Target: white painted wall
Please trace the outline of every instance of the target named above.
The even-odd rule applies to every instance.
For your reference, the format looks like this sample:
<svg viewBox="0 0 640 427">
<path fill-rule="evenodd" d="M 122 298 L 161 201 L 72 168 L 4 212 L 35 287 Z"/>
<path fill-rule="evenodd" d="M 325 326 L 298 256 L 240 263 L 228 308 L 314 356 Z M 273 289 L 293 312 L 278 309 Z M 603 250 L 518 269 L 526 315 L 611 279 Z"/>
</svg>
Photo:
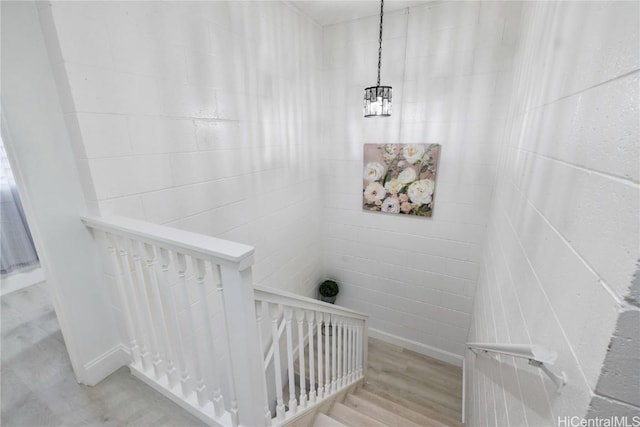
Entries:
<svg viewBox="0 0 640 427">
<path fill-rule="evenodd" d="M 557 369 L 565 371 L 569 381 L 559 396 L 548 379 L 522 361 L 504 358 L 499 362 L 466 354 L 468 384 L 466 413 L 468 426 L 501 425 L 525 426 L 558 425 L 558 417 L 585 416 L 593 398 L 592 416 L 639 414 L 638 402 L 628 397 L 639 387 L 623 380 L 612 385 L 610 376 L 599 383 L 600 373 L 617 375 L 615 368 L 627 373 L 638 369 L 637 336 L 637 289 L 634 303 L 628 297 L 639 254 L 639 143 L 638 102 L 640 57 L 639 40 L 638 2 L 533 2 L 525 5 L 522 23 L 522 41 L 517 57 L 511 103 L 501 155 L 502 160 L 489 217 L 488 237 L 484 247 L 476 298 L 468 341 L 542 344 L 558 352 Z M 610 341 L 618 360 L 603 366 Z"/>
<path fill-rule="evenodd" d="M 324 27 L 324 77 L 327 109 L 324 116 L 322 180 L 324 191 L 325 271 L 343 285 L 337 303 L 370 313 L 375 335 L 455 363 L 460 363 L 468 328 L 474 292 L 496 170 L 498 149 L 505 123 L 511 79 L 511 59 L 516 48 L 520 4 L 492 2 L 431 2 L 425 5 L 385 14 L 384 22 L 381 84 L 393 86 L 393 115 L 388 118 L 364 118 L 362 114 L 362 89 L 375 84 L 378 47 L 378 16 Z M 363 143 L 442 143 L 433 217 L 429 219 L 366 212 L 362 212 Z M 372 16 L 379 10 L 372 4 Z"/>
<path fill-rule="evenodd" d="M 278 2 L 56 2 L 41 14 L 45 34 L 49 40 L 65 114 L 85 192 L 96 213 L 123 215 L 256 246 L 256 263 L 253 272 L 256 283 L 312 296 L 320 276 L 319 216 L 317 151 L 320 141 L 317 94 L 321 64 L 322 29 L 291 6 Z"/>
<path fill-rule="evenodd" d="M 89 233 L 80 222 L 79 217 L 87 208 L 70 145 L 43 36 L 40 30 L 36 2 L 1 2 L 1 62 L 2 138 L 5 144 L 47 282 L 76 377 L 83 383 L 94 384 L 120 365 L 118 336 L 103 280 L 97 251 Z"/>
</svg>

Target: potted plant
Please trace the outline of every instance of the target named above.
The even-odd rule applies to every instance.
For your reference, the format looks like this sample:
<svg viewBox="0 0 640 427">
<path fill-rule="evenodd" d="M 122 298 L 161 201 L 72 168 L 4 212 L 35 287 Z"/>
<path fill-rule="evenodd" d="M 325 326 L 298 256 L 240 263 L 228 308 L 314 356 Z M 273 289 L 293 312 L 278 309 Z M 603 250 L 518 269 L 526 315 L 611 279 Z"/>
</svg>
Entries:
<svg viewBox="0 0 640 427">
<path fill-rule="evenodd" d="M 320 299 L 325 302 L 331 303 L 335 303 L 336 297 L 339 292 L 339 287 L 337 283 L 333 280 L 324 280 L 320 285 L 318 290 L 320 295 Z"/>
</svg>

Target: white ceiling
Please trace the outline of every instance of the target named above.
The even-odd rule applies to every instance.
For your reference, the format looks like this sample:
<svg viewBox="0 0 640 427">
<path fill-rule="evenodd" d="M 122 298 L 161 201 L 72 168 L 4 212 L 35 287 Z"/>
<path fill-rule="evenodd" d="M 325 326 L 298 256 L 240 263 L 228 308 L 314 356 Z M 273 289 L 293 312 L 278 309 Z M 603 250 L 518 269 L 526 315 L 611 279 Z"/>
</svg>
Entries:
<svg viewBox="0 0 640 427">
<path fill-rule="evenodd" d="M 322 1 L 312 0 L 292 0 L 288 2 L 321 25 L 324 26 L 366 17 L 375 16 L 379 15 L 380 7 L 380 2 L 376 0 L 326 0 Z M 384 13 L 408 7 L 426 3 L 425 1 L 387 0 L 384 5 Z"/>
</svg>

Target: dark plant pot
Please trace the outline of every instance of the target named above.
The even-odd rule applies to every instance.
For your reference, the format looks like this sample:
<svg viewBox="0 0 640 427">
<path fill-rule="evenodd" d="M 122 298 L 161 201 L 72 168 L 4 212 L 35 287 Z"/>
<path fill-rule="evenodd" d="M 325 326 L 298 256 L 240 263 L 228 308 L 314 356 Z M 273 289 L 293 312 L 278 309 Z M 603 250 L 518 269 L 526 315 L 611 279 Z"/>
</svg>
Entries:
<svg viewBox="0 0 640 427">
<path fill-rule="evenodd" d="M 320 299 L 321 301 L 333 304 L 335 303 L 337 296 L 333 296 L 331 297 L 320 295 Z"/>
</svg>

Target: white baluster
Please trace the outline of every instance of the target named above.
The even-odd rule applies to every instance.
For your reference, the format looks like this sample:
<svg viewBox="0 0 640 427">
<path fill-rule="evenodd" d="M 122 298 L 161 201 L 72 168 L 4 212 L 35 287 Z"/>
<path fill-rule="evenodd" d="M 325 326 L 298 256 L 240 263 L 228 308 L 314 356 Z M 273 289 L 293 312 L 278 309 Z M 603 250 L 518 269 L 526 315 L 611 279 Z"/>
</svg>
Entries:
<svg viewBox="0 0 640 427">
<path fill-rule="evenodd" d="M 108 249 L 113 267 L 116 280 L 117 292 L 125 319 L 127 337 L 132 358 L 133 363 L 141 364 L 140 349 L 137 342 L 136 336 L 135 325 L 132 314 L 131 306 L 131 302 L 127 297 L 125 290 L 125 285 L 123 282 L 123 273 L 118 259 L 117 244 L 115 237 L 109 233 L 105 233 L 106 239 L 108 242 Z"/>
<path fill-rule="evenodd" d="M 343 317 L 340 322 L 341 336 L 342 334 L 340 341 L 342 341 L 342 351 L 337 352 L 342 360 L 342 365 L 340 368 L 340 386 L 343 387 L 347 384 L 347 369 L 348 371 L 347 362 L 347 357 L 346 359 L 348 349 L 347 344 L 347 320 Z"/>
<path fill-rule="evenodd" d="M 267 307 L 267 302 L 262 302 L 255 300 L 256 318 L 256 322 L 258 331 L 258 335 L 259 345 L 261 352 L 265 352 L 264 351 L 262 332 L 263 331 L 262 318 L 264 312 Z M 269 403 L 266 399 L 264 405 L 265 419 L 265 423 L 266 427 L 271 425 L 271 413 L 269 407 Z M 263 383 L 264 389 L 264 394 L 268 399 L 268 394 L 267 389 L 266 382 Z M 263 365 L 264 363 L 264 357 L 263 359 Z"/>
<path fill-rule="evenodd" d="M 288 389 L 289 387 L 289 411 L 294 415 L 297 411 L 297 402 L 295 396 L 295 384 L 293 358 L 292 322 L 293 311 L 291 307 L 284 307 L 284 314 L 286 329 L 287 351 L 287 362 L 289 382 Z"/>
<path fill-rule="evenodd" d="M 355 367 L 355 376 L 358 380 L 361 376 L 360 368 L 361 360 L 361 344 L 360 325 L 360 321 L 357 321 L 355 327 L 355 336 L 356 334 L 355 341 L 356 360 Z"/>
<path fill-rule="evenodd" d="M 343 385 L 343 360 L 344 350 L 343 339 L 344 323 L 342 318 L 338 318 L 338 325 L 337 348 L 337 389 L 341 388 Z"/>
<path fill-rule="evenodd" d="M 155 314 L 156 322 L 160 324 L 156 328 L 158 335 L 158 339 L 161 344 L 164 358 L 166 358 L 165 372 L 168 382 L 171 383 L 171 378 L 175 376 L 174 358 L 168 340 L 168 335 L 167 322 L 161 299 L 159 292 L 159 285 L 156 270 L 156 258 L 153 246 L 145 243 L 140 245 L 144 256 L 145 265 L 145 269 L 149 278 L 150 297 L 153 298 L 149 302 L 153 309 L 153 314 Z"/>
<path fill-rule="evenodd" d="M 323 368 L 324 370 L 323 359 L 323 349 L 322 345 L 323 339 L 322 333 L 323 323 L 323 313 L 317 311 L 316 315 L 317 323 L 317 331 L 316 331 L 318 347 L 318 388 L 317 395 L 320 400 L 324 397 Z"/>
<path fill-rule="evenodd" d="M 145 373 L 152 367 L 151 357 L 147 345 L 147 338 L 140 312 L 141 310 L 141 305 L 138 299 L 133 278 L 131 266 L 129 260 L 129 254 L 127 248 L 126 240 L 118 237 L 118 245 L 120 258 L 122 262 L 122 268 L 126 284 L 126 290 L 129 297 L 129 301 L 131 301 L 134 326 L 136 330 L 137 339 L 140 344 L 140 356 L 142 363 L 142 369 Z"/>
<path fill-rule="evenodd" d="M 353 363 L 355 362 L 355 358 L 353 353 L 356 347 L 353 341 L 353 321 L 349 320 L 349 348 L 349 383 L 354 382 L 353 367 Z"/>
<path fill-rule="evenodd" d="M 324 327 L 325 349 L 325 385 L 324 392 L 325 396 L 331 394 L 331 377 L 330 362 L 331 358 L 330 345 L 330 337 L 331 331 L 330 318 L 331 320 L 330 314 L 324 313 Z"/>
<path fill-rule="evenodd" d="M 358 347 L 357 346 L 358 356 L 358 377 L 362 377 L 362 365 L 364 360 L 362 348 L 363 339 L 362 332 L 362 324 L 358 324 L 358 339 L 357 343 Z"/>
<path fill-rule="evenodd" d="M 172 349 L 172 353 L 177 361 L 178 369 L 170 373 L 168 371 L 170 387 L 173 387 L 180 381 L 182 393 L 184 397 L 188 397 L 192 391 L 189 385 L 190 381 L 184 351 L 185 347 L 182 333 L 180 327 L 177 311 L 175 304 L 175 300 L 171 292 L 169 276 L 170 255 L 167 249 L 160 248 L 159 252 L 160 258 L 160 266 L 161 272 L 159 280 L 160 290 L 160 295 L 165 311 L 169 313 L 166 317 L 167 321 L 167 327 L 170 345 Z"/>
<path fill-rule="evenodd" d="M 139 298 L 143 313 L 143 317 L 146 323 L 146 328 L 149 334 L 149 341 L 153 367 L 155 378 L 158 379 L 162 376 L 162 371 L 161 367 L 162 361 L 159 350 L 158 341 L 154 320 L 151 313 L 151 306 L 153 302 L 150 297 L 147 288 L 147 281 L 143 269 L 140 253 L 140 242 L 135 242 L 130 239 L 131 251 L 137 275 L 137 289 L 139 293 Z"/>
<path fill-rule="evenodd" d="M 361 327 L 360 331 L 361 335 L 361 340 L 360 340 L 362 348 L 361 349 L 361 355 L 360 359 L 361 365 L 361 373 L 366 379 L 368 366 L 367 367 L 368 353 L 368 331 L 367 320 L 364 320 Z"/>
<path fill-rule="evenodd" d="M 207 274 L 205 262 L 201 259 L 192 259 L 200 296 L 202 321 L 203 323 L 202 328 L 205 335 L 206 351 L 207 362 L 203 364 L 206 371 L 205 376 L 207 382 L 212 389 L 212 400 L 216 416 L 220 417 L 224 412 L 224 402 L 220 387 L 221 376 L 218 370 L 218 364 L 215 358 L 214 340 L 213 342 L 214 332 L 211 326 L 213 322 L 209 308 L 207 295 L 206 276 Z M 211 265 L 212 269 L 217 272 L 217 265 Z M 206 396 L 203 386 L 202 394 Z"/>
<path fill-rule="evenodd" d="M 349 383 L 349 361 L 348 357 L 349 347 L 349 323 L 346 317 L 343 321 L 343 340 L 344 344 L 343 351 L 343 376 L 342 374 L 343 382 L 343 387 Z"/>
<path fill-rule="evenodd" d="M 305 311 L 307 321 L 308 329 L 309 360 L 310 380 L 310 385 L 309 400 L 311 403 L 315 403 L 316 397 L 316 393 L 315 389 L 316 385 L 315 380 L 315 367 L 314 334 L 314 325 L 315 315 L 314 311 L 310 310 Z"/>
<path fill-rule="evenodd" d="M 276 410 L 276 415 L 279 420 L 284 420 L 285 416 L 285 405 L 283 399 L 283 389 L 281 369 L 280 344 L 278 328 L 278 322 L 281 315 L 281 311 L 279 306 L 275 304 L 269 304 L 269 314 L 271 318 L 272 328 L 272 339 L 274 355 L 273 361 L 274 365 L 277 401 Z"/>
<path fill-rule="evenodd" d="M 350 383 L 350 351 L 351 347 L 350 338 L 350 323 L 348 319 L 345 319 L 344 324 L 344 333 L 345 337 L 344 340 L 345 344 L 344 355 L 344 369 L 343 376 L 345 385 Z"/>
<path fill-rule="evenodd" d="M 354 327 L 355 338 L 354 341 L 355 351 L 354 378 L 359 380 L 360 376 L 360 360 L 361 356 L 360 347 L 360 343 L 361 339 L 359 331 L 359 326 L 360 322 L 356 320 Z"/>
<path fill-rule="evenodd" d="M 195 326 L 196 322 L 195 317 L 189 298 L 186 280 L 186 255 L 179 253 L 175 253 L 176 259 L 176 264 L 178 272 L 178 286 L 181 292 L 184 305 L 183 309 L 186 311 L 186 316 L 187 325 L 183 329 L 183 336 L 190 342 L 195 361 L 194 365 L 195 381 L 195 389 L 199 403 L 202 401 L 204 396 L 203 391 L 204 381 L 202 373 L 203 371 L 203 363 L 201 359 L 201 354 L 198 348 L 197 341 L 195 334 Z M 188 377 L 186 370 L 182 375 Z"/>
<path fill-rule="evenodd" d="M 296 309 L 295 312 L 297 322 L 298 338 L 299 375 L 300 381 L 299 406 L 301 408 L 305 408 L 307 399 L 306 388 L 306 371 L 304 349 L 304 321 L 305 313 L 303 309 Z"/>
<path fill-rule="evenodd" d="M 337 390 L 337 355 L 336 343 L 338 333 L 337 316 L 331 315 L 332 335 L 332 376 L 331 393 L 335 393 Z"/>
<path fill-rule="evenodd" d="M 358 352 L 358 321 L 354 321 L 353 323 L 354 345 L 354 364 L 353 362 L 354 370 L 353 375 L 354 381 L 359 378 L 358 377 L 358 361 L 359 357 Z"/>
</svg>

